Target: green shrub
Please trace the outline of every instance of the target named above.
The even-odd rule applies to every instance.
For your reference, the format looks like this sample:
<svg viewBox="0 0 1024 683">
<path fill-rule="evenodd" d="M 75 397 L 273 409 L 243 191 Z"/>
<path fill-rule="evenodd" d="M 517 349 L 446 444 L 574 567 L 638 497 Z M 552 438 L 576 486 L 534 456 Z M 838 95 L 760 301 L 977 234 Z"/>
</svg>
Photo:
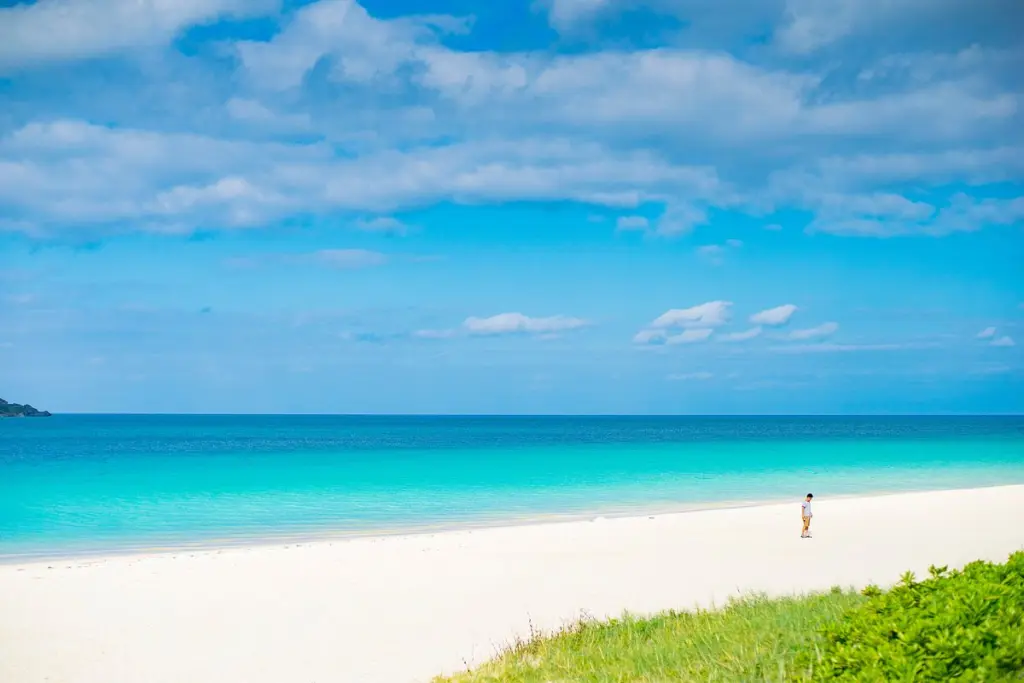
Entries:
<svg viewBox="0 0 1024 683">
<path fill-rule="evenodd" d="M 946 568 L 930 568 L 931 578 L 918 582 L 909 571 L 900 584 L 886 592 L 872 586 L 864 591 L 868 601 L 850 610 L 843 618 L 824 627 L 824 641 L 796 659 L 803 676 L 793 680 L 836 681 L 956 681 L 986 683 L 1024 679 L 1024 552 L 1014 553 L 1004 565 L 975 561 L 960 571 L 947 572 Z"/>
</svg>

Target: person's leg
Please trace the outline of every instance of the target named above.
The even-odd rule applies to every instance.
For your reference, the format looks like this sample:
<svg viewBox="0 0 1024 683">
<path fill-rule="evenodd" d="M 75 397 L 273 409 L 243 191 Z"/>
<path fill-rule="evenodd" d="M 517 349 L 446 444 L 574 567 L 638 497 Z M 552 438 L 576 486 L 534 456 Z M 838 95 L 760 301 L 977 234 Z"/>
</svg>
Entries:
<svg viewBox="0 0 1024 683">
<path fill-rule="evenodd" d="M 804 530 L 805 534 L 808 538 L 811 537 L 810 526 L 812 519 L 810 516 L 805 519 L 805 526 Z"/>
<path fill-rule="evenodd" d="M 805 537 L 808 535 L 809 531 L 810 518 L 805 516 L 802 519 L 802 526 L 801 537 Z"/>
</svg>

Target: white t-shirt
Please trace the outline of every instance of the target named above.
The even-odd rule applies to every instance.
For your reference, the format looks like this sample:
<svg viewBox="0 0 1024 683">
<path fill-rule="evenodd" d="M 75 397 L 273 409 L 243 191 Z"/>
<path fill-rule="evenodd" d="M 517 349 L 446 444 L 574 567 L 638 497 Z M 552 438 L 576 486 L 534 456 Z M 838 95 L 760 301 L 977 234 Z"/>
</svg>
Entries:
<svg viewBox="0 0 1024 683">
<path fill-rule="evenodd" d="M 812 507 L 810 501 L 806 500 L 802 502 L 802 517 L 812 517 Z"/>
</svg>

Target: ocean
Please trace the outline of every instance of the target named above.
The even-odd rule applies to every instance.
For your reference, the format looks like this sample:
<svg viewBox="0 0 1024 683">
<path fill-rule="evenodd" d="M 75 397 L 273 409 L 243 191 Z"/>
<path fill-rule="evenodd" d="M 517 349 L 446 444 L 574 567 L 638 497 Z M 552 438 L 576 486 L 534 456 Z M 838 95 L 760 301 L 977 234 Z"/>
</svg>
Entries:
<svg viewBox="0 0 1024 683">
<path fill-rule="evenodd" d="M 819 500 L 848 495 L 1024 483 L 1024 417 L 459 417 L 58 415 L 50 418 L 0 420 L 0 560 L 246 543 L 284 539 L 405 532 L 470 526 L 800 500 L 809 491 Z"/>
</svg>

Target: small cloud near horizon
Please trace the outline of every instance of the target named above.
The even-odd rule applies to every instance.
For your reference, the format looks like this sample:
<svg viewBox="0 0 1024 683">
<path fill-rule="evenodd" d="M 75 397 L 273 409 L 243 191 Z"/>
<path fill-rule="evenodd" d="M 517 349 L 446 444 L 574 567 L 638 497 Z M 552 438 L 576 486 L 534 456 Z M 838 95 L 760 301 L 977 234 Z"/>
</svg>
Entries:
<svg viewBox="0 0 1024 683">
<path fill-rule="evenodd" d="M 589 326 L 590 322 L 581 318 L 562 315 L 558 315 L 546 317 L 531 317 L 518 312 L 510 312 L 487 317 L 469 317 L 463 323 L 463 328 L 473 335 L 531 334 L 542 335 L 574 330 Z"/>
</svg>

